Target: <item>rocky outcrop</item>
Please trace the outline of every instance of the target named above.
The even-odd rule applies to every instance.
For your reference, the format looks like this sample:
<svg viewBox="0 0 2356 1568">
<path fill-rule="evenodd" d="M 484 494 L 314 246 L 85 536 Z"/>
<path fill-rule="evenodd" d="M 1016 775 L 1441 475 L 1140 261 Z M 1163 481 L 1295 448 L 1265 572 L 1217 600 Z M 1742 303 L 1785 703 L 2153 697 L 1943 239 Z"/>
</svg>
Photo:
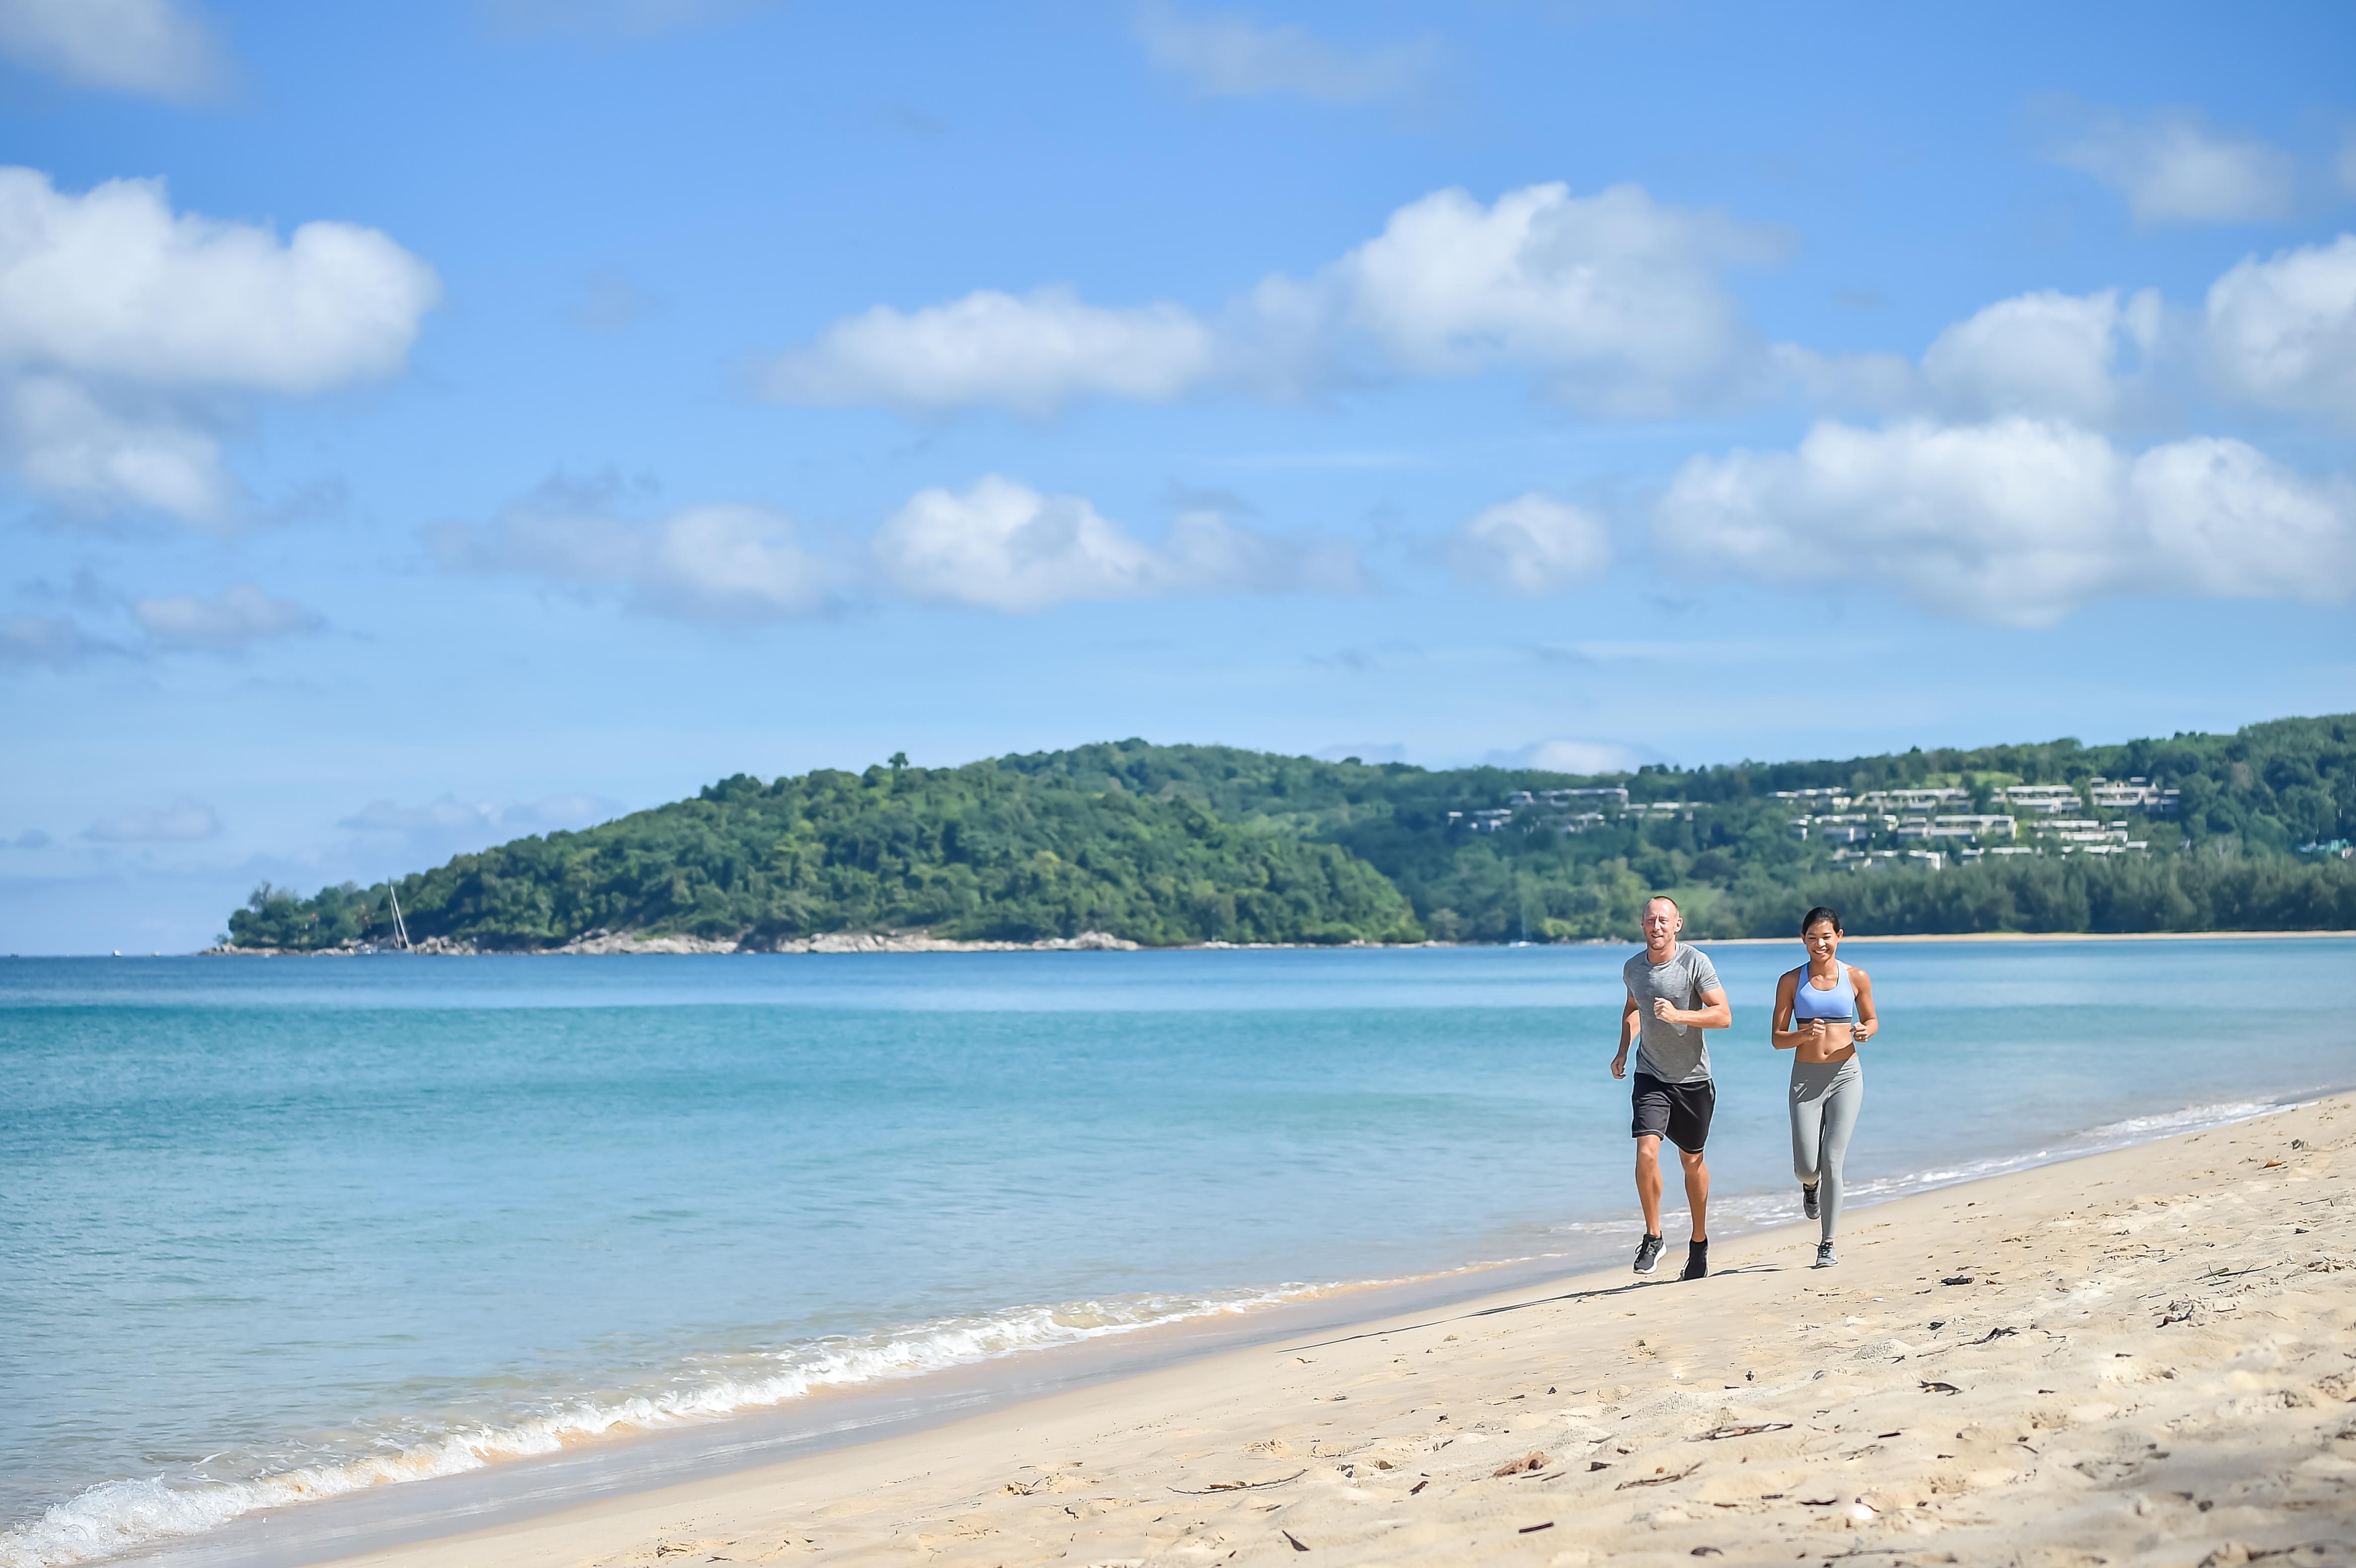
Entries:
<svg viewBox="0 0 2356 1568">
<path fill-rule="evenodd" d="M 1139 943 L 1098 930 L 1029 942 L 943 940 L 923 931 L 875 933 L 825 933 L 805 938 L 766 940 L 748 934 L 741 938 L 701 938 L 686 935 L 651 935 L 598 930 L 584 933 L 558 947 L 525 950 L 487 948 L 468 938 L 428 937 L 408 950 L 426 956 L 478 956 L 504 951 L 535 956 L 752 953 L 841 953 L 1136 950 Z M 204 950 L 209 956 L 349 956 L 400 950 L 353 944 L 317 950 L 238 947 L 225 944 Z"/>
<path fill-rule="evenodd" d="M 1031 942 L 962 940 L 934 938 L 927 933 L 830 933 L 784 941 L 766 950 L 786 952 L 851 953 L 867 952 L 1105 950 L 1137 950 L 1140 943 L 1100 931 L 1089 931 L 1069 938 L 1047 939 Z"/>
</svg>

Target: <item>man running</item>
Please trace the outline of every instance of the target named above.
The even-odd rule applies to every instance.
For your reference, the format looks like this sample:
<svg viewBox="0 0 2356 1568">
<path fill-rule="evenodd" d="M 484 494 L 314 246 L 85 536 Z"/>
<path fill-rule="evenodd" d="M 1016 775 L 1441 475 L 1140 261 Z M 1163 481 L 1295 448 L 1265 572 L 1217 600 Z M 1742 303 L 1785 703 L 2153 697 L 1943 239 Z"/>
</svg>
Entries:
<svg viewBox="0 0 2356 1568">
<path fill-rule="evenodd" d="M 1693 1281 L 1708 1275 L 1706 1213 L 1709 1179 L 1703 1153 L 1714 1109 L 1715 1094 L 1703 1030 L 1730 1027 L 1730 1006 L 1710 960 L 1696 948 L 1677 940 L 1683 916 L 1673 898 L 1658 895 L 1644 905 L 1641 922 L 1646 947 L 1622 967 L 1628 998 L 1622 1016 L 1619 1049 L 1610 1067 L 1614 1079 L 1625 1077 L 1630 1046 L 1640 1040 L 1633 1095 L 1636 1156 L 1635 1179 L 1646 1229 L 1633 1267 L 1641 1275 L 1655 1272 L 1662 1251 L 1661 1204 L 1664 1183 L 1657 1155 L 1664 1135 L 1678 1146 L 1693 1226 L 1688 1259 L 1680 1278 Z"/>
</svg>

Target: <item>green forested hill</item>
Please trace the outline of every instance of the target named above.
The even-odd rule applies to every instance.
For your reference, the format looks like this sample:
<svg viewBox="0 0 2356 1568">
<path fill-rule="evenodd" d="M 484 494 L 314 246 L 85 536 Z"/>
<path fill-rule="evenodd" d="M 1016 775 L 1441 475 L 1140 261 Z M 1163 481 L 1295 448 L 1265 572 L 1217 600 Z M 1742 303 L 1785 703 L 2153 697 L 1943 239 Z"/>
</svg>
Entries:
<svg viewBox="0 0 2356 1568">
<path fill-rule="evenodd" d="M 2355 714 L 2097 747 L 2069 742 L 1579 778 L 1531 770 L 1417 768 L 1131 740 L 933 769 L 896 766 L 764 781 L 738 775 L 684 800 L 582 832 L 522 839 L 399 881 L 412 937 L 468 938 L 486 947 L 540 949 L 598 929 L 725 938 L 757 946 L 822 932 L 926 929 L 941 938 L 1031 940 L 1101 929 L 1141 942 L 1565 940 L 1633 936 L 1639 903 L 1652 890 L 1676 891 L 1697 935 L 1782 934 L 1812 901 L 1844 907 L 1855 931 L 2356 929 L 2356 866 L 2335 853 L 2356 831 Z M 1858 815 L 1844 843 L 1794 822 L 1826 805 L 1777 798 L 1776 791 L 1947 789 L 1947 809 L 1998 814 L 2011 788 L 2136 777 L 2174 800 L 2111 808 L 2074 796 L 2066 815 L 2136 847 L 2095 849 L 2029 836 L 2039 818 L 1979 841 L 1905 839 L 1896 811 Z M 265 886 L 229 922 L 237 945 L 317 948 L 390 936 L 386 888 L 343 886 L 304 898 Z M 1517 793 L 1618 786 L 1629 797 L 1549 802 Z M 1894 845 L 1942 843 L 1937 870 Z"/>
</svg>

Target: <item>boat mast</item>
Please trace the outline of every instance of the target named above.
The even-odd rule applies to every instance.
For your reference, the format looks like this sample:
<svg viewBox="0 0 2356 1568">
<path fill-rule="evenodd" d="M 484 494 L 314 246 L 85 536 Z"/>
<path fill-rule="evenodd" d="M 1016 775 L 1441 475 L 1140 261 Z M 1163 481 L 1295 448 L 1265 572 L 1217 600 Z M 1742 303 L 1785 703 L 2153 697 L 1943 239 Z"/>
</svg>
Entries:
<svg viewBox="0 0 2356 1568">
<path fill-rule="evenodd" d="M 387 884 L 389 899 L 397 934 L 403 950 L 411 950 L 411 944 L 402 914 L 393 883 L 389 879 Z"/>
</svg>

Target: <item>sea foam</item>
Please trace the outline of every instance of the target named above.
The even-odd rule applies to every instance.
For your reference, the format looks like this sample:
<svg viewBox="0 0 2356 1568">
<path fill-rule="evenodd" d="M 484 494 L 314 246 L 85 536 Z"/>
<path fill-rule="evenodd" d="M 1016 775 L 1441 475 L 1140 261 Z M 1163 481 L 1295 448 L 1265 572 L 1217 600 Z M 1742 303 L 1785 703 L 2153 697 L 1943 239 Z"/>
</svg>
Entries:
<svg viewBox="0 0 2356 1568">
<path fill-rule="evenodd" d="M 948 1318 L 876 1335 L 815 1339 L 774 1351 L 730 1357 L 733 1374 L 691 1382 L 659 1394 L 573 1401 L 533 1416 L 428 1434 L 356 1456 L 338 1455 L 242 1480 L 121 1477 L 95 1485 L 0 1535 L 0 1568 L 60 1568 L 202 1532 L 252 1511 L 325 1499 L 373 1487 L 455 1475 L 504 1461 L 545 1455 L 610 1434 L 659 1429 L 792 1402 L 819 1390 L 916 1376 L 1032 1350 L 1055 1348 L 1192 1320 L 1237 1314 L 1323 1294 L 1333 1286 L 1294 1284 L 1266 1291 L 1241 1291 L 1191 1296 L 1146 1295 L 1018 1308 L 993 1315 Z"/>
</svg>

